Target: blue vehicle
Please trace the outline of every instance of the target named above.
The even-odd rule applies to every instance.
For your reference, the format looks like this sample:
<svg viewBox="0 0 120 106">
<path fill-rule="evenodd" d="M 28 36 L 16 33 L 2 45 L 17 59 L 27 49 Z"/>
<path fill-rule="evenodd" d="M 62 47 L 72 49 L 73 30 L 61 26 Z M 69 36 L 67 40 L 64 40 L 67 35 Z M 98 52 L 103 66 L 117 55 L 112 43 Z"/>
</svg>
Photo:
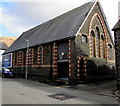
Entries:
<svg viewBox="0 0 120 106">
<path fill-rule="evenodd" d="M 9 77 L 14 77 L 14 73 L 13 70 L 5 68 L 3 68 L 2 71 L 2 78 Z"/>
</svg>

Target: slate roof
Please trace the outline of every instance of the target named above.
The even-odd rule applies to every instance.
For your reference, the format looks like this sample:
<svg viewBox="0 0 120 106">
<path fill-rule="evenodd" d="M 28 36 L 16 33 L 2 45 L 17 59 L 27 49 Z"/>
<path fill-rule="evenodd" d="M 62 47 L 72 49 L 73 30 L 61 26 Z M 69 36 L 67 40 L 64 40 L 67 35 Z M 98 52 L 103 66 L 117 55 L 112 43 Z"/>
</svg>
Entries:
<svg viewBox="0 0 120 106">
<path fill-rule="evenodd" d="M 112 30 L 114 30 L 112 31 L 116 30 L 120 29 L 120 19 L 119 19 L 115 26 L 114 26 Z"/>
<path fill-rule="evenodd" d="M 0 50 L 4 50 L 8 49 L 8 47 L 5 42 L 0 42 Z"/>
<path fill-rule="evenodd" d="M 15 51 L 26 48 L 27 44 L 27 41 L 26 43 L 25 39 L 29 40 L 29 45 L 30 47 L 39 45 L 51 42 L 58 40 L 64 39 L 66 38 L 75 37 L 75 35 L 79 29 L 79 28 L 85 19 L 87 15 L 92 7 L 94 3 L 95 2 L 89 2 L 85 4 L 66 13 L 57 17 L 46 22 L 31 29 L 25 32 L 4 52 L 7 53 Z"/>
</svg>

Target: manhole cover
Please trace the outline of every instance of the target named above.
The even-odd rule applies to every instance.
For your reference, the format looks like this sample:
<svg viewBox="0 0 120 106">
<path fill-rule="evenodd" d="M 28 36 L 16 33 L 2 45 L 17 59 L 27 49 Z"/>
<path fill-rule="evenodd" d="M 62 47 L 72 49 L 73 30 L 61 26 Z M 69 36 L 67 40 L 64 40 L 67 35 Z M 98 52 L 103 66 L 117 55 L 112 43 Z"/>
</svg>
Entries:
<svg viewBox="0 0 120 106">
<path fill-rule="evenodd" d="M 75 98 L 75 96 L 68 95 L 64 94 L 56 94 L 52 95 L 48 95 L 48 96 L 62 101 L 65 100 L 73 98 Z"/>
</svg>

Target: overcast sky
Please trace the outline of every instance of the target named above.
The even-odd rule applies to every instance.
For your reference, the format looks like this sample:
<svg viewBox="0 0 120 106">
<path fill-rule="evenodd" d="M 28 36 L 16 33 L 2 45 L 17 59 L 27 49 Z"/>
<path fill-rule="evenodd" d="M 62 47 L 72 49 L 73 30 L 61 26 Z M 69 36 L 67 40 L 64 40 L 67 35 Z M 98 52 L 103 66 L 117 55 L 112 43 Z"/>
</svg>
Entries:
<svg viewBox="0 0 120 106">
<path fill-rule="evenodd" d="M 0 5 L 0 36 L 20 36 L 21 33 L 33 27 L 42 23 L 70 10 L 80 6 L 85 3 L 90 1 L 92 0 L 1 0 Z M 101 4 L 108 22 L 110 29 L 112 29 L 118 19 L 118 3 L 120 0 L 99 0 Z"/>
</svg>

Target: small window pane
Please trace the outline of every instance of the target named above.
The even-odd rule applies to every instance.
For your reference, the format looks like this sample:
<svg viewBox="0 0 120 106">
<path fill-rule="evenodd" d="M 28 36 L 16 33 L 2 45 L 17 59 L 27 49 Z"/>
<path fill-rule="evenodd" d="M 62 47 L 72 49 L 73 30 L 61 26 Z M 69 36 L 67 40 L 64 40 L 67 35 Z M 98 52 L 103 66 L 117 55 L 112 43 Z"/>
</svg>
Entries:
<svg viewBox="0 0 120 106">
<path fill-rule="evenodd" d="M 88 43 L 87 42 L 87 36 L 82 34 L 82 42 Z"/>
<path fill-rule="evenodd" d="M 111 49 L 112 49 L 112 45 L 110 44 L 108 44 L 108 48 Z"/>
</svg>

